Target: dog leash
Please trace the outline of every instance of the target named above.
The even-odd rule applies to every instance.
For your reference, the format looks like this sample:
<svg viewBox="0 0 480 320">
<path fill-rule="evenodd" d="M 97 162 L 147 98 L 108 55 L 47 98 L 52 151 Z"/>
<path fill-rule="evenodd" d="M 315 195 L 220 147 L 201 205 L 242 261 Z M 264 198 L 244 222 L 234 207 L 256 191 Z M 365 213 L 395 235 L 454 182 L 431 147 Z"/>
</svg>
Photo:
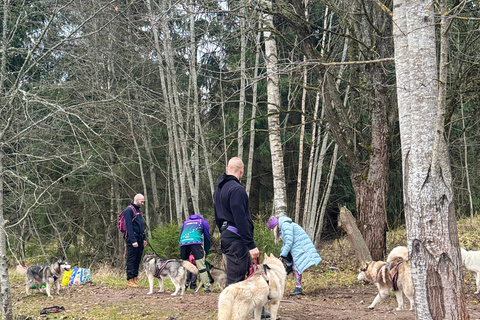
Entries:
<svg viewBox="0 0 480 320">
<path fill-rule="evenodd" d="M 51 313 L 57 313 L 63 311 L 65 311 L 65 308 L 62 306 L 51 306 L 53 307 L 48 307 L 44 308 L 41 310 L 40 315 L 45 315 Z"/>
<path fill-rule="evenodd" d="M 252 260 L 251 263 L 251 267 L 250 265 L 248 276 L 247 275 L 246 279 L 250 277 L 257 269 L 258 271 L 258 264 L 260 264 L 259 259 L 257 256 L 256 260 Z"/>
</svg>

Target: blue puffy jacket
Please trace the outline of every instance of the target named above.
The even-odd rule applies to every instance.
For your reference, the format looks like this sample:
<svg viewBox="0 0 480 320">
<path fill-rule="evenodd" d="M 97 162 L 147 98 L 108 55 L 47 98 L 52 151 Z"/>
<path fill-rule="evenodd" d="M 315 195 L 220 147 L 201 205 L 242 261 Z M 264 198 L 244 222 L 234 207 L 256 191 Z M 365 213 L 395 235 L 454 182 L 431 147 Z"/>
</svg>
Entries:
<svg viewBox="0 0 480 320">
<path fill-rule="evenodd" d="M 302 227 L 292 221 L 291 218 L 282 215 L 278 220 L 280 234 L 283 244 L 281 251 L 280 256 L 287 257 L 289 251 L 292 255 L 294 265 L 297 271 L 301 274 L 309 267 L 313 265 L 318 265 L 322 259 L 318 253 L 314 245 L 309 237 Z"/>
</svg>

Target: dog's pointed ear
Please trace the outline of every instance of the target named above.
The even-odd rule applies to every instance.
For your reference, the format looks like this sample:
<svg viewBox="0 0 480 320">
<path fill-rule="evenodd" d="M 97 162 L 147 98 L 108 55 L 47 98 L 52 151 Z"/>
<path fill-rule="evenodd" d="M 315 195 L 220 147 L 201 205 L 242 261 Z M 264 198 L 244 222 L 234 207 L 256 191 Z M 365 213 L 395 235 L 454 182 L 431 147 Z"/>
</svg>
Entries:
<svg viewBox="0 0 480 320">
<path fill-rule="evenodd" d="M 268 258 L 268 256 L 265 252 L 264 255 L 264 260 Z"/>
</svg>

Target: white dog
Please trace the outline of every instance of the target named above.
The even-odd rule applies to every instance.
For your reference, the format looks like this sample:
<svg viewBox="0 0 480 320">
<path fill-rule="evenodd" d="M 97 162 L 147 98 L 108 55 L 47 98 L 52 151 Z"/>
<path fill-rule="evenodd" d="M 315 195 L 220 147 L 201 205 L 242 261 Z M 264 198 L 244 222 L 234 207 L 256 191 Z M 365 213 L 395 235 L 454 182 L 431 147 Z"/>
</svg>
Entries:
<svg viewBox="0 0 480 320">
<path fill-rule="evenodd" d="M 463 248 L 461 248 L 461 252 L 462 262 L 463 264 L 466 268 L 468 270 L 474 274 L 476 279 L 476 287 L 477 289 L 475 293 L 478 294 L 480 291 L 480 251 L 468 251 Z"/>
</svg>

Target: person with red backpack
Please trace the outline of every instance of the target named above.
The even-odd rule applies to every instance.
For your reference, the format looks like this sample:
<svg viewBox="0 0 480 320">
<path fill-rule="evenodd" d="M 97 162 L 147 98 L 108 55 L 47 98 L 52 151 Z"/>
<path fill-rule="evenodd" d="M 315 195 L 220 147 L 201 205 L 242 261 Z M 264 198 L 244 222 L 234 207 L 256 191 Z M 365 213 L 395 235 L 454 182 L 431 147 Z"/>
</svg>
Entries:
<svg viewBox="0 0 480 320">
<path fill-rule="evenodd" d="M 145 227 L 141 209 L 145 202 L 144 196 L 141 194 L 137 194 L 131 203 L 123 212 L 126 229 L 126 239 L 125 237 L 127 255 L 126 268 L 127 282 L 127 286 L 132 287 L 138 287 L 138 278 L 139 268 L 144 248 L 147 244 L 145 233 Z"/>
</svg>

